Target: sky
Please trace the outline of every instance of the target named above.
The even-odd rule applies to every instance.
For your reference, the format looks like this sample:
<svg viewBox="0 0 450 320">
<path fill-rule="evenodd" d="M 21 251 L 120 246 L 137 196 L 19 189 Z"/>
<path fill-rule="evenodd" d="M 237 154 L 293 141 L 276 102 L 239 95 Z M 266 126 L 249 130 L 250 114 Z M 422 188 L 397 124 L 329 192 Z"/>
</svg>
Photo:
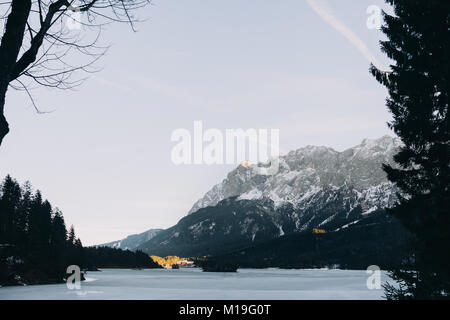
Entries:
<svg viewBox="0 0 450 320">
<path fill-rule="evenodd" d="M 154 0 L 153 4 L 135 13 L 143 20 L 136 25 L 137 33 L 124 24 L 111 24 L 103 30 L 100 41 L 110 45 L 108 52 L 96 65 L 101 71 L 90 75 L 82 86 L 71 92 L 37 88 L 31 92 L 40 110 L 48 113 L 37 113 L 24 92 L 8 90 L 5 113 L 11 129 L 0 148 L 0 175 L 4 176 L 9 173 L 21 183 L 28 180 L 55 206 L 63 212 L 67 225 L 73 224 L 84 245 L 105 243 L 153 228 L 167 228 L 177 223 L 212 186 L 222 181 L 236 165 L 175 165 L 171 160 L 171 151 L 175 144 L 170 138 L 175 129 L 184 128 L 193 131 L 194 121 L 202 120 L 204 127 L 222 130 L 239 128 L 280 129 L 280 149 L 287 152 L 308 145 L 326 145 L 340 151 L 358 144 L 365 138 L 376 138 L 391 133 L 385 124 L 391 119 L 385 106 L 386 90 L 368 73 L 370 60 L 381 68 L 388 68 L 389 62 L 380 51 L 379 42 L 384 37 L 380 30 L 367 28 L 368 7 L 372 5 L 388 10 L 382 0 L 287 0 L 279 1 L 257 0 L 184 0 Z"/>
</svg>

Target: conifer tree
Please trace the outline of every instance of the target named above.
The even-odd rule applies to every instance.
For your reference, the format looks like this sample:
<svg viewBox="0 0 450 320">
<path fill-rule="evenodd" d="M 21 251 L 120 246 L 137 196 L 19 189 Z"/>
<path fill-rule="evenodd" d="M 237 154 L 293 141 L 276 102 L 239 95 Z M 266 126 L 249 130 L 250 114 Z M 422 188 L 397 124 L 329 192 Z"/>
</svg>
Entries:
<svg viewBox="0 0 450 320">
<path fill-rule="evenodd" d="M 394 158 L 396 165 L 384 167 L 389 180 L 398 186 L 399 204 L 388 212 L 399 219 L 412 235 L 412 245 L 414 253 L 409 261 L 405 261 L 403 266 L 392 271 L 392 277 L 400 283 L 400 288 L 386 285 L 386 296 L 391 299 L 437 299 L 450 297 L 450 140 L 448 105 L 450 43 L 450 26 L 449 21 L 450 1 L 442 0 L 386 0 L 394 9 L 394 15 L 383 14 L 385 23 L 382 30 L 388 39 L 381 42 L 382 51 L 393 61 L 391 72 L 385 73 L 372 66 L 371 70 L 376 79 L 388 89 L 387 106 L 393 118 L 389 126 L 401 139 L 404 144 Z"/>
<path fill-rule="evenodd" d="M 67 232 L 64 219 L 62 213 L 59 209 L 55 209 L 52 219 L 51 241 L 51 244 L 58 247 L 64 248 L 67 240 Z"/>
<path fill-rule="evenodd" d="M 15 221 L 15 212 L 19 205 L 21 197 L 21 191 L 20 186 L 11 176 L 7 175 L 3 183 L 1 192 L 0 207 L 0 243 L 11 244 L 14 240 L 15 237 L 18 232 L 17 227 Z"/>
<path fill-rule="evenodd" d="M 17 218 L 15 218 L 18 234 L 15 240 L 16 244 L 22 249 L 26 249 L 25 248 L 28 242 L 28 223 L 29 217 L 31 210 L 32 192 L 32 188 L 30 182 L 25 182 L 22 187 L 22 196 L 15 214 Z"/>
<path fill-rule="evenodd" d="M 52 219 L 50 247 L 51 264 L 50 269 L 51 274 L 56 278 L 60 278 L 64 277 L 64 274 L 67 267 L 66 263 L 67 257 L 66 247 L 67 237 L 67 232 L 64 219 L 62 214 L 59 209 L 55 209 Z"/>
<path fill-rule="evenodd" d="M 28 241 L 30 246 L 33 246 L 39 243 L 41 230 L 39 215 L 40 208 L 42 207 L 42 197 L 41 193 L 38 189 L 32 197 L 30 207 L 30 213 L 28 219 L 28 224 L 29 232 Z"/>
<path fill-rule="evenodd" d="M 71 225 L 69 230 L 68 237 L 68 242 L 70 246 L 71 244 L 71 246 L 75 244 L 75 240 L 76 240 L 74 227 L 75 226 Z"/>
<path fill-rule="evenodd" d="M 29 217 L 29 226 L 30 230 L 28 239 L 29 241 L 28 254 L 28 262 L 37 266 L 40 268 L 45 269 L 51 264 L 51 256 L 49 247 L 50 243 L 52 222 L 51 220 L 52 210 L 50 203 L 46 200 L 42 201 L 42 196 L 39 190 L 34 195 L 31 205 L 31 209 Z"/>
</svg>

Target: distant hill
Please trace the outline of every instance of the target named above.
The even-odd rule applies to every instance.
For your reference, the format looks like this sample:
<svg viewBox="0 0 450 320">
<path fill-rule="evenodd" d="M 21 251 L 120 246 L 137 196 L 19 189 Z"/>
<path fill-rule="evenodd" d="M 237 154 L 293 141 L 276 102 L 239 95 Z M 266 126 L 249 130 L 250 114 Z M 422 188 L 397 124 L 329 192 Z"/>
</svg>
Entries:
<svg viewBox="0 0 450 320">
<path fill-rule="evenodd" d="M 117 248 L 125 250 L 134 250 L 140 245 L 150 240 L 160 232 L 164 229 L 150 229 L 140 234 L 135 234 L 128 236 L 124 239 L 111 242 L 98 245 L 96 247 L 106 247 Z"/>
</svg>

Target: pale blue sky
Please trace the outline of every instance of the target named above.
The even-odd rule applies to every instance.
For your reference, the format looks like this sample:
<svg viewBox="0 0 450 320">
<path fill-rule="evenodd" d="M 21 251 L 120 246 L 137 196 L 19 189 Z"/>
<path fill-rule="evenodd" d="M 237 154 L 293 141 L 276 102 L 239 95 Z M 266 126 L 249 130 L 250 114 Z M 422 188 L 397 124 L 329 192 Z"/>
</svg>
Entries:
<svg viewBox="0 0 450 320">
<path fill-rule="evenodd" d="M 202 120 L 206 128 L 279 128 L 281 148 L 287 151 L 310 144 L 331 146 L 339 150 L 358 144 L 363 138 L 375 138 L 391 132 L 385 126 L 390 117 L 384 105 L 386 92 L 368 73 L 369 63 L 354 44 L 321 18 L 304 0 L 267 1 L 263 0 L 184 0 L 155 0 L 153 5 L 139 12 L 139 16 L 148 20 L 137 26 L 138 32 L 134 33 L 125 25 L 111 25 L 103 32 L 102 42 L 113 44 L 108 53 L 98 64 L 104 70 L 92 76 L 78 91 L 33 90 L 33 94 L 41 110 L 55 110 L 48 114 L 36 114 L 24 92 L 8 92 L 6 110 L 11 130 L 0 149 L 0 174 L 9 173 L 21 181 L 30 180 L 51 202 L 62 210 L 68 224 L 73 224 L 85 245 L 110 241 L 151 228 L 170 227 L 186 214 L 194 202 L 214 185 L 222 180 L 233 167 L 224 165 L 174 166 L 169 157 L 174 144 L 170 140 L 171 132 L 178 128 L 193 129 L 193 120 Z M 381 63 L 388 64 L 379 49 L 378 41 L 382 38 L 381 31 L 366 28 L 367 7 L 373 4 L 386 8 L 382 0 L 329 0 L 328 4 L 335 17 L 358 37 Z"/>
</svg>

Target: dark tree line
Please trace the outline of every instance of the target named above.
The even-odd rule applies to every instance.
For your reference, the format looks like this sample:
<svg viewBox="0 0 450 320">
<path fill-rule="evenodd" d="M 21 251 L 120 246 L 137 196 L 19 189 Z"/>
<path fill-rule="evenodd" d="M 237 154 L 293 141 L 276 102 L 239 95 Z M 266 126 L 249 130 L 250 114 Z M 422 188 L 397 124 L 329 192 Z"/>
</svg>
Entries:
<svg viewBox="0 0 450 320">
<path fill-rule="evenodd" d="M 146 254 L 141 251 L 134 252 L 129 250 L 123 250 L 115 248 L 105 247 L 89 247 L 84 249 L 89 269 L 94 269 L 98 266 L 105 268 L 160 268 L 160 266 L 156 263 Z"/>
<path fill-rule="evenodd" d="M 73 225 L 67 230 L 62 212 L 57 208 L 53 208 L 49 201 L 43 199 L 40 191 L 33 191 L 30 183 L 26 183 L 22 186 L 15 180 L 8 175 L 1 184 L 0 193 L 0 285 L 13 284 L 53 283 L 62 281 L 67 277 L 66 270 L 69 265 L 78 265 L 82 269 L 94 269 L 103 267 L 142 268 L 152 268 L 157 266 L 149 257 L 141 252 L 124 251 L 119 249 L 105 248 L 84 248 L 80 239 L 76 237 Z"/>
<path fill-rule="evenodd" d="M 388 89 L 387 106 L 394 118 L 388 125 L 402 140 L 404 145 L 395 157 L 396 167 L 384 166 L 389 179 L 396 184 L 401 191 L 398 195 L 400 200 L 398 206 L 389 211 L 393 216 L 397 217 L 413 236 L 414 254 L 399 267 L 392 270 L 392 276 L 401 283 L 401 287 L 386 286 L 387 297 L 391 299 L 433 299 L 450 298 L 450 134 L 448 105 L 450 44 L 450 0 L 386 0 L 394 8 L 394 15 L 384 14 L 385 23 L 382 29 L 388 39 L 381 42 L 382 51 L 395 62 L 391 66 L 392 72 L 384 73 L 372 66 L 372 72 L 378 81 Z"/>
</svg>

